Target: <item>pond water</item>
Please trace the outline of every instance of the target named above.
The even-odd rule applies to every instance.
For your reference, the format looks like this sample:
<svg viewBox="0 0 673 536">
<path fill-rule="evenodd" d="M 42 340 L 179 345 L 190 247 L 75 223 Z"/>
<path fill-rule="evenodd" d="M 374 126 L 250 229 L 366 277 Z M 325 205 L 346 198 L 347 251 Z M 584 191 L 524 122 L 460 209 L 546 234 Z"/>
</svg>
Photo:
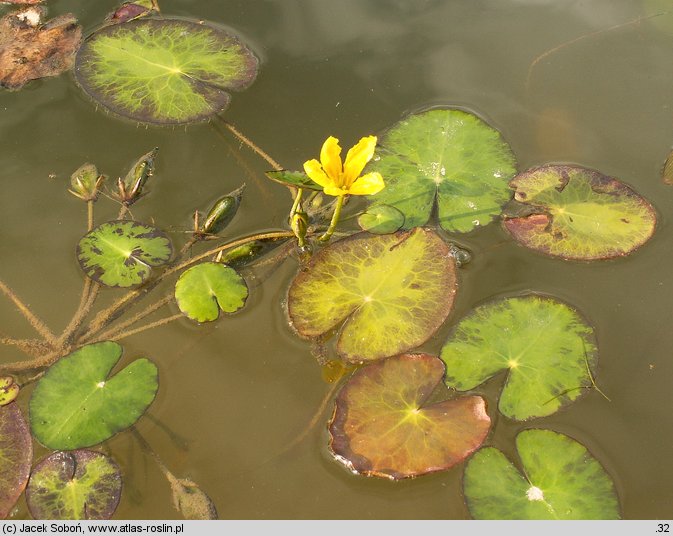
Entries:
<svg viewBox="0 0 673 536">
<path fill-rule="evenodd" d="M 673 190 L 661 182 L 660 170 L 673 142 L 673 13 L 636 21 L 663 10 L 663 3 L 605 0 L 562 2 L 550 0 L 429 0 L 413 2 L 398 0 L 161 0 L 163 13 L 212 21 L 239 32 L 263 61 L 259 76 L 250 89 L 234 96 L 224 116 L 286 167 L 294 169 L 317 154 L 323 139 L 334 134 L 347 148 L 364 135 L 381 132 L 409 112 L 441 104 L 473 110 L 501 131 L 512 147 L 521 170 L 547 162 L 571 162 L 600 170 L 629 184 L 654 204 L 659 220 L 654 238 L 630 257 L 605 262 L 568 262 L 544 257 L 515 244 L 497 223 L 451 239 L 472 252 L 473 261 L 461 270 L 458 297 L 450 319 L 422 349 L 437 354 L 452 324 L 490 297 L 535 291 L 557 297 L 577 307 L 596 328 L 599 353 L 597 382 L 610 401 L 593 390 L 555 415 L 518 424 L 499 415 L 495 409 L 501 376 L 476 390 L 487 397 L 493 427 L 486 442 L 514 457 L 514 436 L 530 427 L 550 428 L 579 440 L 599 459 L 616 483 L 624 518 L 671 518 L 673 465 L 669 460 L 673 434 L 672 240 Z M 461 494 L 462 465 L 445 472 L 397 483 L 352 475 L 328 455 L 326 425 L 331 405 L 301 443 L 285 449 L 307 426 L 331 386 L 325 383 L 309 345 L 290 332 L 282 305 L 298 262 L 293 258 L 253 281 L 247 307 L 240 313 L 200 327 L 186 319 L 124 340 L 125 357 L 148 356 L 159 365 L 160 393 L 138 428 L 176 476 L 188 476 L 212 497 L 221 518 L 258 519 L 291 518 L 399 518 L 460 519 L 470 517 Z M 227 236 L 284 228 L 291 198 L 285 188 L 263 178 L 269 166 L 214 123 L 171 128 L 141 127 L 98 111 L 68 74 L 32 83 L 20 92 L 0 91 L 0 172 L 4 192 L 0 197 L 0 275 L 52 328 L 63 328 L 78 304 L 83 277 L 73 252 L 86 227 L 86 207 L 65 191 L 70 173 L 87 160 L 112 177 L 122 174 L 137 157 L 157 145 L 160 150 L 148 198 L 133 208 L 134 217 L 172 230 L 175 243 L 185 240 L 192 212 L 246 182 L 245 198 Z M 124 472 L 125 487 L 116 518 L 177 518 L 166 482 L 154 461 L 142 454 L 131 434 L 124 433 L 105 444 Z M 88 32 L 117 4 L 114 0 L 49 0 L 49 15 L 73 12 Z M 0 307 L 0 332 L 18 337 L 33 337 L 31 329 L 7 302 Z M 115 218 L 117 206 L 104 200 L 97 208 L 97 221 Z M 0 362 L 18 359 L 21 355 L 2 346 Z M 111 302 L 116 291 L 105 290 L 101 300 Z M 22 501 L 15 516 L 29 517 Z"/>
</svg>

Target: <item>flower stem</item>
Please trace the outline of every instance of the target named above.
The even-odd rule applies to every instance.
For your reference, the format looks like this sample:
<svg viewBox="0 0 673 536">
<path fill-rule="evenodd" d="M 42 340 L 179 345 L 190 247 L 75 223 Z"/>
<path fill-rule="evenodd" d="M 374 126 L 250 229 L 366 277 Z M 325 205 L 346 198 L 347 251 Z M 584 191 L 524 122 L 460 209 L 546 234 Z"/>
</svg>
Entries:
<svg viewBox="0 0 673 536">
<path fill-rule="evenodd" d="M 334 232 L 338 223 L 340 216 L 345 196 L 341 194 L 337 199 L 336 205 L 334 211 L 329 227 L 326 231 L 319 239 L 321 242 L 325 242 L 329 240 Z"/>
<path fill-rule="evenodd" d="M 139 333 L 164 325 L 185 316 L 181 313 L 178 313 L 162 319 L 161 319 L 128 331 L 122 331 L 113 338 L 115 340 L 119 340 L 135 334 Z M 92 343 L 99 342 L 106 339 L 104 337 L 100 337 L 95 339 Z"/>
<path fill-rule="evenodd" d="M 88 200 L 87 203 L 87 229 L 89 233 L 93 228 L 94 224 L 94 201 L 92 200 Z"/>
</svg>

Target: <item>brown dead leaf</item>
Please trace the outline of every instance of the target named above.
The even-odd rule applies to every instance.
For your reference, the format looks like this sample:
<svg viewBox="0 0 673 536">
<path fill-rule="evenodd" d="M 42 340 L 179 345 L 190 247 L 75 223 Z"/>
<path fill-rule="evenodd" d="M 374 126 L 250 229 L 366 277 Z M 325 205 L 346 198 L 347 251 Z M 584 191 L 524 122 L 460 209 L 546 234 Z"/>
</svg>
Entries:
<svg viewBox="0 0 673 536">
<path fill-rule="evenodd" d="M 82 30 L 73 14 L 61 15 L 43 23 L 44 9 L 40 7 L 28 7 L 9 13 L 0 19 L 0 86 L 14 90 L 19 89 L 31 80 L 58 75 L 73 67 L 75 54 L 81 44 Z"/>
</svg>

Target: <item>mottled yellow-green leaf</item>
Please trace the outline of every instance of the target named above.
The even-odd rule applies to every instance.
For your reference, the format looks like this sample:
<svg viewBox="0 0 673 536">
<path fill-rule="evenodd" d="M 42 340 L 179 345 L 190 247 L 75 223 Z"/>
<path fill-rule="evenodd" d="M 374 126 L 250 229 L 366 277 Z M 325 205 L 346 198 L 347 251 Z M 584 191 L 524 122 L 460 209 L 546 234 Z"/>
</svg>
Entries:
<svg viewBox="0 0 673 536">
<path fill-rule="evenodd" d="M 110 457 L 98 452 L 86 450 L 78 450 L 70 452 L 56 452 L 39 462 L 32 471 L 29 484 L 26 490 L 26 499 L 30 512 L 35 519 L 80 520 L 89 519 L 108 519 L 114 514 L 120 499 L 122 487 L 122 477 L 118 466 Z"/>
<path fill-rule="evenodd" d="M 77 54 L 75 74 L 80 86 L 95 100 L 111 112 L 138 121 L 149 123 L 174 124 L 203 120 L 225 109 L 230 99 L 228 91 L 245 89 L 252 83 L 257 71 L 258 59 L 239 39 L 215 27 L 185 20 L 164 19 L 142 19 L 104 27 L 87 38 Z"/>
<path fill-rule="evenodd" d="M 289 289 L 288 312 L 291 324 L 300 336 L 314 338 L 325 335 L 340 327 L 336 350 L 346 360 L 353 363 L 369 361 L 397 354 L 422 344 L 438 329 L 450 312 L 456 290 L 455 262 L 446 243 L 434 232 L 420 228 L 386 235 L 358 234 L 336 242 L 317 253 L 306 269 L 300 271 Z"/>
<path fill-rule="evenodd" d="M 371 476 L 380 476 L 396 480 L 446 470 L 460 462 L 481 445 L 490 428 L 490 419 L 487 415 L 485 401 L 479 396 L 468 396 L 429 404 L 428 399 L 442 379 L 445 365 L 436 357 L 425 354 L 406 354 L 379 361 L 356 371 L 337 396 L 334 413 L 329 426 L 331 451 L 338 460 L 354 472 Z"/>
<path fill-rule="evenodd" d="M 595 171 L 577 166 L 557 165 L 547 165 L 529 170 L 514 178 L 509 184 L 515 189 L 515 199 L 531 208 L 531 215 L 504 219 L 504 227 L 516 240 L 528 247 L 549 255 L 570 259 L 587 260 L 611 258 L 626 255 L 647 242 L 654 232 L 656 223 L 656 214 L 651 204 L 622 182 Z"/>
</svg>

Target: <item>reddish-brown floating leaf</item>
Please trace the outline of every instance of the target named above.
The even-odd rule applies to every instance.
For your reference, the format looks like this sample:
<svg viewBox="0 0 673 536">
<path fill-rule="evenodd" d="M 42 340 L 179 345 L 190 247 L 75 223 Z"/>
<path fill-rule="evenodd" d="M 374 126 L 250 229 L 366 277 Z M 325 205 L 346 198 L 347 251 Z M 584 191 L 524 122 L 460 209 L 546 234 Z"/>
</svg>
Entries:
<svg viewBox="0 0 673 536">
<path fill-rule="evenodd" d="M 98 452 L 87 450 L 75 450 L 68 452 L 56 452 L 39 462 L 32 471 L 29 484 L 26 490 L 26 500 L 32 516 L 37 519 L 109 519 L 116 509 L 121 495 L 122 479 L 119 467 L 110 457 Z"/>
<path fill-rule="evenodd" d="M 467 396 L 428 405 L 424 405 L 443 377 L 445 370 L 443 362 L 439 358 L 425 354 L 405 354 L 374 363 L 358 370 L 337 395 L 334 413 L 329 425 L 330 448 L 335 457 L 355 473 L 385 477 L 395 480 L 445 470 L 461 462 L 482 444 L 489 431 L 490 423 L 484 399 L 478 396 Z"/>
<path fill-rule="evenodd" d="M 558 165 L 545 165 L 520 174 L 509 183 L 515 190 L 515 199 L 532 210 L 530 215 L 505 219 L 503 224 L 516 240 L 528 247 L 546 254 L 567 259 L 589 260 L 604 259 L 627 255 L 645 243 L 654 233 L 656 222 L 655 211 L 649 203 L 629 187 L 618 180 L 604 175 L 597 171 L 578 166 Z"/>
<path fill-rule="evenodd" d="M 31 437 L 28 426 L 15 402 L 0 407 L 0 519 L 6 518 L 24 489 L 28 481 L 33 454 Z"/>
<path fill-rule="evenodd" d="M 61 15 L 43 24 L 44 8 L 31 7 L 9 13 L 0 19 L 0 86 L 15 90 L 20 88 L 31 80 L 57 75 L 73 67 L 75 54 L 81 44 L 81 28 L 72 14 Z"/>
</svg>

